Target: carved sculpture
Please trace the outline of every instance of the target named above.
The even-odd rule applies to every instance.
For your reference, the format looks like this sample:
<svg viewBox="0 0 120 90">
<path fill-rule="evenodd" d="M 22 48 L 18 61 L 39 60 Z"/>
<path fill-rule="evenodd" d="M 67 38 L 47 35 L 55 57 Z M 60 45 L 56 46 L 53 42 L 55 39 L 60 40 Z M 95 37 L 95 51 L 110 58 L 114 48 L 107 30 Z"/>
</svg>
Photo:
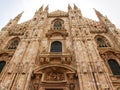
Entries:
<svg viewBox="0 0 120 90">
<path fill-rule="evenodd" d="M 63 78 L 65 78 L 63 73 L 55 72 L 50 72 L 46 74 L 46 80 L 49 81 L 61 81 L 65 79 Z"/>
</svg>

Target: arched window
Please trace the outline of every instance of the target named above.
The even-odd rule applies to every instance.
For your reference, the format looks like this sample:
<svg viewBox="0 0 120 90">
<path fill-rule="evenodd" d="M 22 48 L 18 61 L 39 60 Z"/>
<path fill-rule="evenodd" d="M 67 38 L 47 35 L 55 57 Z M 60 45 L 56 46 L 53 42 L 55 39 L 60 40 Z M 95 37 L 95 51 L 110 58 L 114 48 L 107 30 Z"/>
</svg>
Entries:
<svg viewBox="0 0 120 90">
<path fill-rule="evenodd" d="M 7 48 L 10 49 L 16 49 L 19 43 L 20 39 L 19 38 L 16 38 L 12 39 L 9 43 L 9 44 Z"/>
<path fill-rule="evenodd" d="M 107 45 L 103 39 L 101 38 L 97 38 L 97 43 L 99 47 L 107 47 Z"/>
<path fill-rule="evenodd" d="M 113 74 L 116 75 L 120 75 L 120 67 L 118 63 L 117 64 L 116 60 L 111 59 L 107 61 L 109 62 L 108 63 L 111 69 Z"/>
<path fill-rule="evenodd" d="M 96 38 L 96 42 L 99 48 L 100 47 L 110 47 L 110 44 L 109 44 L 107 39 L 101 36 L 97 36 Z"/>
<path fill-rule="evenodd" d="M 62 28 L 62 24 L 58 19 L 54 24 L 54 29 L 57 30 L 61 30 Z"/>
<path fill-rule="evenodd" d="M 5 61 L 0 61 L 0 73 L 1 73 L 6 63 Z"/>
<path fill-rule="evenodd" d="M 62 52 L 62 43 L 58 41 L 54 41 L 56 42 L 52 42 L 51 47 L 50 53 L 51 52 Z"/>
</svg>

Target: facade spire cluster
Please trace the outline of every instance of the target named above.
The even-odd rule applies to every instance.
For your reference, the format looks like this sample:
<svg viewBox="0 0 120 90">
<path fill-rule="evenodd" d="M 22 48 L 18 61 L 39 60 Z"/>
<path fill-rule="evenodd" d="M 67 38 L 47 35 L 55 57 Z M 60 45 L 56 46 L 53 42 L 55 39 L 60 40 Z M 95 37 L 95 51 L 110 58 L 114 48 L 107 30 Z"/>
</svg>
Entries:
<svg viewBox="0 0 120 90">
<path fill-rule="evenodd" d="M 61 10 L 57 10 L 49 13 L 49 9 L 48 4 L 44 9 L 43 4 L 36 12 L 32 19 L 22 23 L 18 24 L 18 22 L 22 16 L 23 12 L 17 15 L 14 19 L 10 20 L 8 24 L 1 30 L 0 35 L 0 90 L 120 90 L 120 36 L 120 32 L 110 20 L 94 8 L 96 14 L 100 21 L 95 21 L 84 17 L 82 14 L 80 9 L 74 4 L 73 9 L 69 4 L 67 12 Z"/>
</svg>

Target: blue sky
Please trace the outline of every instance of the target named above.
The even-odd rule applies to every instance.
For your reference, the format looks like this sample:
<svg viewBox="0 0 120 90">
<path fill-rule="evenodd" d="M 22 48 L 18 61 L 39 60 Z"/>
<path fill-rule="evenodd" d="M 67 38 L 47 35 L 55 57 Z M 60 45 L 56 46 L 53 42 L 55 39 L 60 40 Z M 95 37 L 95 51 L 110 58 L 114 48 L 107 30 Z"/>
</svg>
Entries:
<svg viewBox="0 0 120 90">
<path fill-rule="evenodd" d="M 49 3 L 49 12 L 59 9 L 62 10 L 67 11 L 68 3 L 73 7 L 74 2 L 78 7 L 79 8 L 80 8 L 84 17 L 91 18 L 91 19 L 98 20 L 93 9 L 94 8 L 95 8 L 99 11 L 104 15 L 108 17 L 113 23 L 114 24 L 118 27 L 116 28 L 120 28 L 120 0 L 0 0 L 0 29 L 6 25 L 10 19 L 12 19 L 17 15 L 23 11 L 24 11 L 23 15 L 19 23 L 26 21 L 30 19 L 32 19 L 33 16 L 36 10 L 38 10 L 43 4 L 45 8 Z"/>
</svg>

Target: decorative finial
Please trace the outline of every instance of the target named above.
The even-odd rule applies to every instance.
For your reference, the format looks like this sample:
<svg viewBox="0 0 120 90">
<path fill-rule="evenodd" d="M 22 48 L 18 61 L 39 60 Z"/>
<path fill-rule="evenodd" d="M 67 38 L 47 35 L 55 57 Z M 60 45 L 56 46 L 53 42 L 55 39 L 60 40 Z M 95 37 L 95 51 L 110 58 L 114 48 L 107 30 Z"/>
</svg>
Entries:
<svg viewBox="0 0 120 90">
<path fill-rule="evenodd" d="M 14 21 L 18 22 L 19 21 L 21 17 L 24 12 L 23 10 L 21 13 L 16 16 L 13 20 Z"/>
<path fill-rule="evenodd" d="M 39 9 L 39 11 L 43 11 L 43 4 Z"/>
<path fill-rule="evenodd" d="M 69 3 L 68 5 L 68 10 L 72 10 L 72 9 Z"/>
<path fill-rule="evenodd" d="M 45 9 L 46 12 L 47 10 L 47 13 L 49 9 L 49 5 L 47 5 Z"/>
<path fill-rule="evenodd" d="M 74 3 L 74 9 L 78 9 L 78 8 Z"/>
</svg>

